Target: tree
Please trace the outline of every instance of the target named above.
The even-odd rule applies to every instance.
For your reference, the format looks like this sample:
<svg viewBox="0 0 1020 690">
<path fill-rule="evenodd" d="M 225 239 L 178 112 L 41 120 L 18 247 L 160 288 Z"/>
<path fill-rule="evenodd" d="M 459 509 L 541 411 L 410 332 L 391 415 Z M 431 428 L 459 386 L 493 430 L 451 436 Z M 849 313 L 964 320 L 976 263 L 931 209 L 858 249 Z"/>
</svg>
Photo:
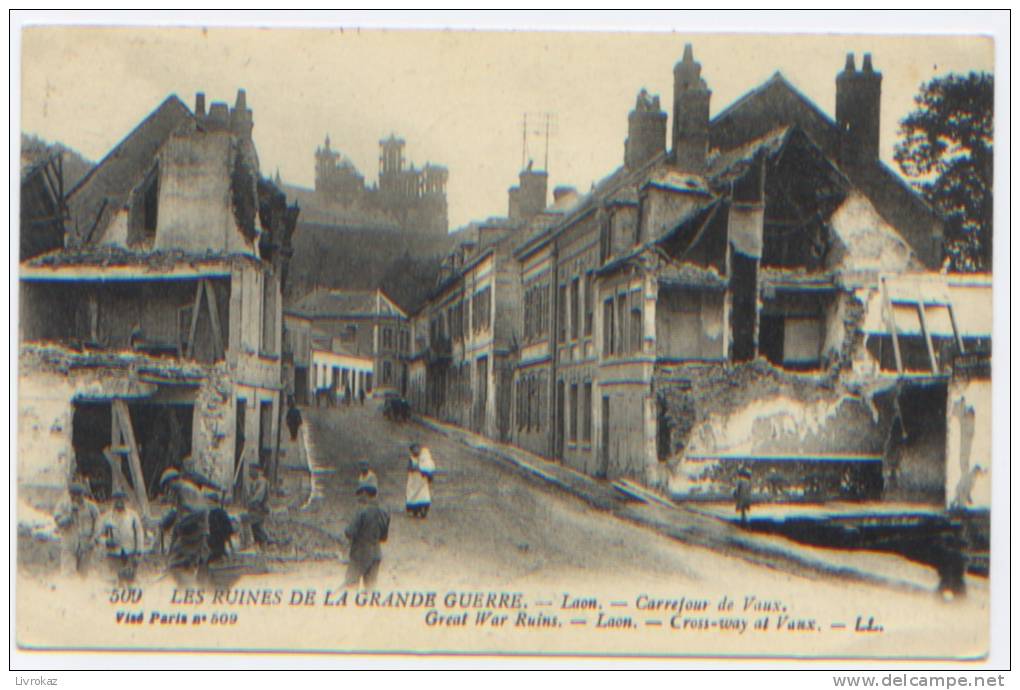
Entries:
<svg viewBox="0 0 1020 690">
<path fill-rule="evenodd" d="M 986 73 L 971 72 L 967 75 L 951 74 L 936 78 L 922 85 L 915 101 L 917 108 L 901 121 L 901 141 L 896 145 L 894 157 L 904 174 L 917 180 L 913 184 L 946 219 L 945 250 L 950 269 L 957 271 L 990 271 L 992 263 L 993 185 L 993 75 Z"/>
</svg>

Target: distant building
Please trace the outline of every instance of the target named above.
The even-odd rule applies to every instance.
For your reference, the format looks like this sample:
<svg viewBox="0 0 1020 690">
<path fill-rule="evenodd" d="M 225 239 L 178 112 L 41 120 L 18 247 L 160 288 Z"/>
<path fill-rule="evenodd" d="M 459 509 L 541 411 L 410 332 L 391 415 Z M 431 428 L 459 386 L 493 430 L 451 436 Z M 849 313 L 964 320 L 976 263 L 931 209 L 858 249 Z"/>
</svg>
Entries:
<svg viewBox="0 0 1020 690">
<path fill-rule="evenodd" d="M 323 356 L 316 358 L 315 352 L 371 359 L 371 368 L 360 378 L 367 394 L 386 389 L 402 393 L 406 388 L 406 369 L 405 358 L 410 351 L 410 331 L 407 314 L 381 290 L 356 290 L 320 289 L 309 294 L 284 310 L 287 338 L 286 349 L 293 355 L 295 371 L 295 394 L 300 401 L 311 401 L 318 390 L 328 388 L 339 394 L 343 393 L 344 369 L 364 371 L 360 364 L 346 367 Z M 358 384 L 356 380 L 351 383 L 352 387 Z"/>
<path fill-rule="evenodd" d="M 400 229 L 427 234 L 445 235 L 448 230 L 448 212 L 446 194 L 448 171 L 444 166 L 427 163 L 421 169 L 408 164 L 404 156 L 405 140 L 392 135 L 380 142 L 380 162 L 377 186 L 366 185 L 364 177 L 357 169 L 351 160 L 333 148 L 329 136 L 315 152 L 315 193 L 312 198 L 316 211 L 328 218 L 331 209 L 335 209 L 339 218 L 355 218 L 359 213 L 372 223 L 387 222 Z"/>
</svg>

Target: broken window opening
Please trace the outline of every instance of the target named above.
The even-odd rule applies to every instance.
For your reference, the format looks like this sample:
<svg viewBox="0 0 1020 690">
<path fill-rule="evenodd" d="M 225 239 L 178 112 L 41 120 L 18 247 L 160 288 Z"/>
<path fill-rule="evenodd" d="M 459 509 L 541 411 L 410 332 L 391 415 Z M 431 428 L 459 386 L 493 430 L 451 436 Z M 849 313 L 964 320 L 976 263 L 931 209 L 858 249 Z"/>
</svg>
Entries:
<svg viewBox="0 0 1020 690">
<path fill-rule="evenodd" d="M 658 356 L 666 360 L 684 361 L 689 360 L 702 360 L 717 361 L 724 358 L 723 341 L 724 292 L 680 286 L 662 285 L 660 289 L 655 311 L 656 325 L 656 349 Z"/>
<path fill-rule="evenodd" d="M 135 496 L 137 491 L 128 448 L 119 442 L 114 443 L 113 401 L 82 401 L 74 403 L 72 417 L 72 446 L 75 457 L 75 472 L 90 489 L 93 496 L 100 501 L 108 500 L 117 485 Z M 146 497 L 152 498 L 159 493 L 158 481 L 168 467 L 182 467 L 183 459 L 191 454 L 192 424 L 194 409 L 193 403 L 145 403 L 128 403 L 123 409 L 127 410 L 139 458 L 141 476 Z"/>
<path fill-rule="evenodd" d="M 664 462 L 668 460 L 672 452 L 672 427 L 667 411 L 667 403 L 661 396 L 657 401 L 657 457 L 660 462 Z"/>
<path fill-rule="evenodd" d="M 792 370 L 805 371 L 821 369 L 825 326 L 824 311 L 827 298 L 820 293 L 810 292 L 780 291 L 764 300 L 760 314 L 758 345 L 760 354 L 777 366 Z"/>
</svg>

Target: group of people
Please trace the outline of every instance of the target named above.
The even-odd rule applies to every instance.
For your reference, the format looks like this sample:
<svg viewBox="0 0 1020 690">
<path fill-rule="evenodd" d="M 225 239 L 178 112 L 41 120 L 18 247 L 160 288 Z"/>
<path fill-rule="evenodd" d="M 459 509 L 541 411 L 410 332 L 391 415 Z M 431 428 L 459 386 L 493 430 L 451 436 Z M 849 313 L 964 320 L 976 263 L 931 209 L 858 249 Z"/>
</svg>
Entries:
<svg viewBox="0 0 1020 690">
<path fill-rule="evenodd" d="M 104 514 L 89 496 L 85 484 L 74 480 L 69 487 L 68 496 L 58 504 L 54 516 L 61 543 L 60 563 L 62 572 L 66 574 L 85 574 L 92 565 L 97 546 L 104 550 L 107 567 L 116 574 L 119 581 L 128 582 L 134 579 L 138 559 L 145 546 L 144 526 L 137 512 L 127 504 L 125 492 L 120 488 L 113 490 L 111 507 Z"/>
<path fill-rule="evenodd" d="M 356 493 L 360 507 L 345 530 L 344 536 L 349 548 L 348 565 L 344 582 L 344 587 L 355 587 L 362 585 L 367 589 L 373 589 L 377 580 L 382 557 L 381 545 L 388 539 L 390 516 L 377 502 L 379 486 L 377 477 L 366 460 L 359 463 L 359 472 Z M 432 485 L 437 469 L 429 449 L 417 443 L 412 443 L 409 448 L 405 497 L 405 508 L 408 516 L 415 519 L 426 519 L 432 503 Z"/>
<path fill-rule="evenodd" d="M 338 393 L 340 405 L 351 405 L 357 402 L 363 406 L 366 400 L 366 392 L 363 388 L 359 388 L 356 393 L 352 389 L 349 384 L 344 387 L 342 393 L 332 386 L 325 386 L 314 390 L 314 400 L 317 407 L 335 407 L 338 401 Z"/>
</svg>

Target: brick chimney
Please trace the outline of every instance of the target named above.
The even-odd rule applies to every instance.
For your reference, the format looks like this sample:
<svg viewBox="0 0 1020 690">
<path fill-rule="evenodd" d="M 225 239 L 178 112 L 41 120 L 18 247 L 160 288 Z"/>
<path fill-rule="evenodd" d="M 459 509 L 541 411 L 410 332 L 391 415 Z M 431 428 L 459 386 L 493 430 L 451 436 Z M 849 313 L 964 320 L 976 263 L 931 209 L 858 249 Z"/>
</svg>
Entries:
<svg viewBox="0 0 1020 690">
<path fill-rule="evenodd" d="M 681 61 L 674 66 L 674 98 L 672 144 L 672 157 L 676 166 L 687 172 L 700 173 L 704 171 L 708 151 L 709 107 L 711 93 L 701 75 L 701 64 L 694 61 L 691 43 L 687 44 Z"/>
<path fill-rule="evenodd" d="M 528 167 L 519 173 L 519 185 L 510 188 L 508 215 L 511 220 L 527 220 L 545 210 L 548 184 L 548 175 L 546 171 L 534 171 L 530 161 Z"/>
<path fill-rule="evenodd" d="M 195 99 L 195 113 L 196 117 L 201 119 L 205 117 L 205 92 L 197 92 Z"/>
<path fill-rule="evenodd" d="M 630 168 L 637 168 L 664 151 L 666 140 L 666 128 L 667 114 L 661 109 L 659 96 L 651 96 L 643 88 L 637 96 L 635 107 L 628 115 L 628 136 L 625 142 L 625 167 Z"/>
<path fill-rule="evenodd" d="M 876 160 L 879 154 L 880 105 L 882 75 L 874 70 L 870 53 L 864 53 L 861 71 L 855 68 L 854 53 L 849 53 L 844 68 L 836 77 L 836 118 L 840 131 L 840 146 L 839 157 L 841 165 L 852 166 Z"/>
</svg>

